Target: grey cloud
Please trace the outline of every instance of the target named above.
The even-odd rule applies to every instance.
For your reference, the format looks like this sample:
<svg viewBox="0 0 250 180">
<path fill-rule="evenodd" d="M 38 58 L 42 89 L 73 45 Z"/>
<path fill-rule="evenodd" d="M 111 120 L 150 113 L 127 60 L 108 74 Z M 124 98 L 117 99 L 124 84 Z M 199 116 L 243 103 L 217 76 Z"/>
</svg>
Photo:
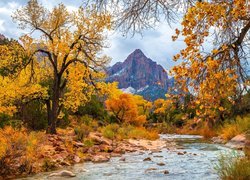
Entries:
<svg viewBox="0 0 250 180">
<path fill-rule="evenodd" d="M 175 64 L 172 60 L 172 56 L 177 53 L 183 48 L 185 47 L 183 41 L 178 41 L 173 43 L 171 37 L 174 33 L 174 29 L 181 25 L 177 24 L 171 29 L 166 23 L 155 27 L 155 29 L 147 30 L 143 33 L 143 37 L 140 35 L 136 35 L 132 38 L 129 36 L 125 38 L 121 33 L 117 32 L 109 33 L 108 40 L 109 45 L 110 43 L 110 48 L 104 49 L 104 53 L 112 58 L 111 65 L 119 61 L 123 61 L 130 53 L 136 49 L 141 49 L 145 54 L 147 56 L 160 64 L 165 68 L 169 69 Z M 25 31 L 18 29 L 16 24 L 12 22 L 11 13 L 17 8 L 21 6 L 26 4 L 29 0 L 0 0 L 0 33 L 2 33 L 8 37 L 17 38 Z M 69 10 L 76 8 L 82 4 L 83 0 L 38 0 L 45 6 L 50 9 L 54 6 L 62 2 L 67 6 Z"/>
</svg>

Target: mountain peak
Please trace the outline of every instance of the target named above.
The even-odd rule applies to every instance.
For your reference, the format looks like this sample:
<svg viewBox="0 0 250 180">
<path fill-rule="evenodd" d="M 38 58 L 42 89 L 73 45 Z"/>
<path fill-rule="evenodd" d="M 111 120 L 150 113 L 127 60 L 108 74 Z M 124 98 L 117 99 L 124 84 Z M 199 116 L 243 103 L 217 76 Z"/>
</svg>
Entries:
<svg viewBox="0 0 250 180">
<path fill-rule="evenodd" d="M 169 81 L 167 73 L 163 67 L 144 55 L 144 53 L 140 49 L 136 49 L 127 57 L 125 61 L 121 63 L 117 63 L 108 70 L 109 77 L 107 79 L 108 82 L 112 82 L 116 81 L 119 82 L 119 88 L 125 90 L 125 93 L 128 89 L 129 91 L 133 90 L 133 93 L 143 95 L 146 99 L 153 100 L 159 98 L 164 98 L 167 91 L 169 87 Z"/>
<path fill-rule="evenodd" d="M 141 49 L 136 49 L 130 54 L 140 54 L 144 55 L 144 54 Z"/>
<path fill-rule="evenodd" d="M 140 59 L 147 59 L 147 58 L 143 52 L 141 52 L 143 51 L 139 49 L 135 49 L 127 58 L 127 60 L 131 59 L 129 60 Z"/>
</svg>

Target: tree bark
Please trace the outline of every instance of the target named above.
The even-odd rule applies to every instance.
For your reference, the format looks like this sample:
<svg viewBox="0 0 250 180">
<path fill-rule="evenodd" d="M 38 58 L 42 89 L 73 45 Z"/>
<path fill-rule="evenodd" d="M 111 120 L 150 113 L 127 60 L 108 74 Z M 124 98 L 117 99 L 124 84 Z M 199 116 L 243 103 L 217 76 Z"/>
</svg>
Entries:
<svg viewBox="0 0 250 180">
<path fill-rule="evenodd" d="M 45 101 L 46 103 L 47 112 L 47 116 L 48 126 L 46 130 L 46 133 L 50 133 L 49 130 L 50 125 L 51 127 L 51 117 L 52 119 L 51 112 L 51 108 L 50 99 L 49 99 Z"/>
<path fill-rule="evenodd" d="M 56 126 L 58 114 L 59 108 L 60 89 L 60 77 L 56 72 L 54 75 L 54 80 L 52 100 L 52 105 L 50 114 L 47 115 L 51 116 L 48 118 L 48 121 L 50 121 L 50 124 L 48 124 L 48 133 L 52 134 L 56 134 Z"/>
</svg>

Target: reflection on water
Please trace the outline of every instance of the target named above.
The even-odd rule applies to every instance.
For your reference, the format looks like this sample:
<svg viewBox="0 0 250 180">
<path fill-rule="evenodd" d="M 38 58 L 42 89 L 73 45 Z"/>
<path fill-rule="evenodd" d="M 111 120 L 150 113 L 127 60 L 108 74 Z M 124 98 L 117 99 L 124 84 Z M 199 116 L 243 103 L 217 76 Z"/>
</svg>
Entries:
<svg viewBox="0 0 250 180">
<path fill-rule="evenodd" d="M 123 161 L 119 161 L 120 157 L 111 158 L 111 161 L 103 163 L 99 163 L 95 164 L 90 162 L 73 166 L 68 169 L 77 174 L 77 177 L 70 179 L 97 180 L 144 180 L 152 180 L 157 179 L 164 180 L 198 180 L 219 179 L 214 169 L 214 168 L 221 153 L 230 153 L 232 150 L 222 146 L 223 145 L 211 144 L 203 140 L 201 136 L 185 135 L 160 135 L 161 139 L 165 139 L 167 144 L 170 140 L 176 142 L 178 148 L 169 150 L 167 148 L 162 150 L 162 152 L 152 153 L 148 151 L 144 152 L 143 154 L 138 152 L 134 153 L 128 153 L 122 156 L 127 160 Z M 49 173 L 42 173 L 25 179 L 48 179 Z M 144 161 L 142 160 L 147 157 L 151 157 L 152 161 Z M 160 166 L 156 163 L 164 163 L 165 165 Z M 166 169 L 170 174 L 163 174 Z M 61 177 L 56 179 L 62 179 Z"/>
</svg>

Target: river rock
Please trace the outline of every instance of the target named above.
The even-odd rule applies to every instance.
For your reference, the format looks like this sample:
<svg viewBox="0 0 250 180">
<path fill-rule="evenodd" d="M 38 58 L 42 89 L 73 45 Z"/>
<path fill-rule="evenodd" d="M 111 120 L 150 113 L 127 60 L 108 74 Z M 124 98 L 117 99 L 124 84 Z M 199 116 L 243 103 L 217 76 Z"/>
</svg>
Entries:
<svg viewBox="0 0 250 180">
<path fill-rule="evenodd" d="M 68 162 L 64 160 L 60 162 L 60 165 L 65 166 L 70 166 L 72 165 Z"/>
<path fill-rule="evenodd" d="M 66 170 L 62 170 L 62 171 L 55 173 L 50 174 L 49 177 L 55 176 L 68 177 L 75 177 L 76 176 L 73 172 Z"/>
<path fill-rule="evenodd" d="M 91 161 L 95 163 L 105 162 L 109 161 L 110 157 L 106 155 L 105 155 L 97 154 L 99 155 L 95 155 L 91 157 Z"/>
<path fill-rule="evenodd" d="M 151 161 L 153 160 L 149 157 L 148 157 L 143 160 L 144 161 Z"/>
<path fill-rule="evenodd" d="M 73 162 L 79 163 L 80 161 L 80 157 L 76 155 L 75 155 L 73 160 L 75 161 Z"/>
<path fill-rule="evenodd" d="M 157 149 L 153 149 L 152 148 L 151 153 L 158 153 L 163 152 L 161 150 Z"/>
<path fill-rule="evenodd" d="M 211 139 L 213 143 L 221 144 L 225 144 L 226 142 L 222 137 L 218 136 L 216 137 L 214 137 Z"/>
<path fill-rule="evenodd" d="M 164 156 L 160 155 L 156 155 L 152 157 L 162 158 Z"/>
<path fill-rule="evenodd" d="M 184 155 L 184 153 L 180 152 L 178 152 L 177 155 Z"/>
<path fill-rule="evenodd" d="M 152 171 L 154 171 L 158 169 L 156 168 L 149 168 L 145 170 L 145 173 Z"/>
<path fill-rule="evenodd" d="M 91 132 L 88 136 L 88 138 L 99 144 L 105 144 L 111 146 L 112 145 L 112 141 L 106 138 L 102 137 L 103 136 L 99 133 L 95 132 Z"/>
<path fill-rule="evenodd" d="M 89 170 L 82 168 L 78 170 L 78 173 L 87 172 L 89 172 Z"/>
<path fill-rule="evenodd" d="M 165 163 L 161 162 L 156 164 L 160 166 L 165 166 Z"/>
<path fill-rule="evenodd" d="M 112 156 L 110 157 L 120 157 L 123 156 L 119 153 L 113 153 L 113 151 L 110 155 Z"/>
<path fill-rule="evenodd" d="M 55 151 L 62 152 L 67 150 L 63 147 L 61 146 L 60 146 L 56 146 Z"/>
<path fill-rule="evenodd" d="M 169 171 L 167 170 L 162 171 L 163 174 L 169 174 Z"/>
<path fill-rule="evenodd" d="M 245 146 L 247 139 L 246 141 L 246 136 L 243 134 L 239 134 L 241 135 L 238 135 L 233 138 L 229 141 L 227 141 L 229 142 L 224 145 L 230 148 L 239 149 L 243 149 Z"/>
<path fill-rule="evenodd" d="M 112 146 L 106 145 L 107 144 L 102 144 L 98 146 L 100 147 L 99 148 L 101 152 L 112 152 L 113 150 Z"/>
<path fill-rule="evenodd" d="M 80 148 L 80 147 L 84 147 L 84 144 L 80 142 L 75 142 L 73 143 L 75 147 Z"/>
<path fill-rule="evenodd" d="M 120 161 L 125 161 L 126 159 L 127 158 L 123 157 L 118 160 Z"/>
</svg>

